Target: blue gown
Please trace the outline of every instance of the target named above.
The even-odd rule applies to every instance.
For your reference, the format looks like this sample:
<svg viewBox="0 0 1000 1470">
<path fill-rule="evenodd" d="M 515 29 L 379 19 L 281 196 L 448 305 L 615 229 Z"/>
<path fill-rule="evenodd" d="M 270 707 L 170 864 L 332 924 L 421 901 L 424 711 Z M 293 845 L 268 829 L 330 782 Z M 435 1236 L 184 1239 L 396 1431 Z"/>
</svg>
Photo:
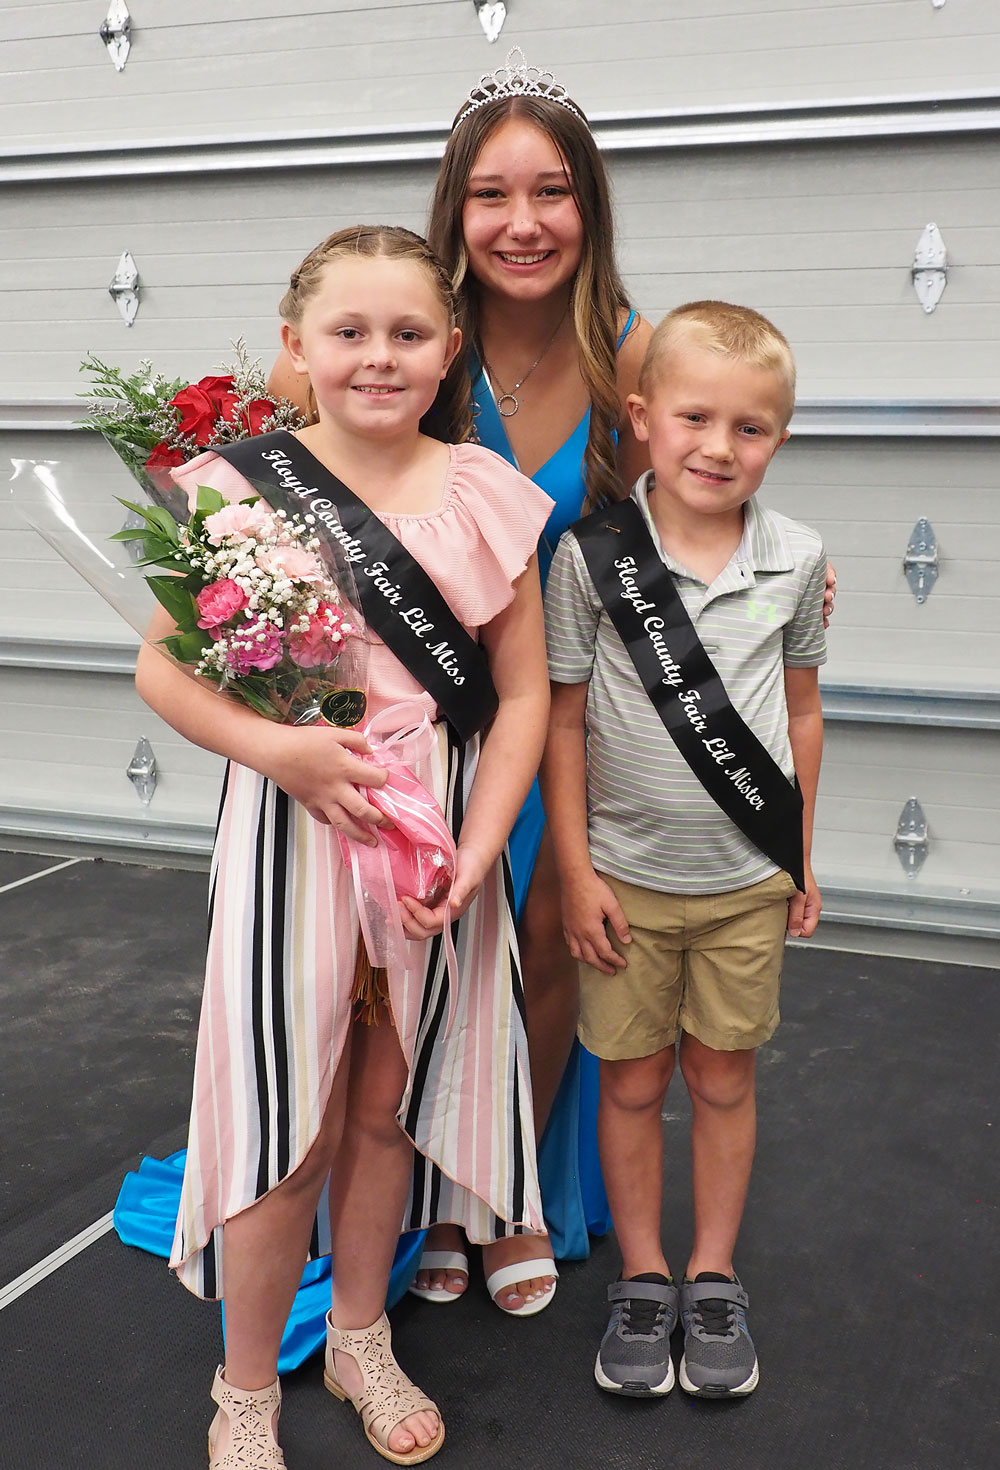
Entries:
<svg viewBox="0 0 1000 1470">
<path fill-rule="evenodd" d="M 596 1133 L 598 1061 L 576 1040 L 539 1147 L 539 1168 L 543 1205 L 556 1259 L 584 1259 L 589 1253 L 589 1235 L 607 1233 L 612 1225 L 599 1164 Z M 556 502 L 539 544 L 539 571 L 544 588 L 555 549 L 562 534 L 580 517 L 585 491 L 583 460 L 589 435 L 590 411 L 589 407 L 570 436 L 530 478 Z M 537 779 L 517 818 L 508 843 L 518 915 L 524 902 L 539 849 L 545 818 Z M 479 442 L 518 467 L 483 369 L 479 367 L 474 380 L 475 426 Z M 635 318 L 631 312 L 616 345 L 620 346 Z"/>
<path fill-rule="evenodd" d="M 611 1222 L 598 1159 L 596 1136 L 597 1060 L 576 1041 L 539 1148 L 539 1171 L 546 1218 L 556 1259 L 584 1259 L 589 1253 L 589 1234 L 606 1234 Z M 123 1242 L 169 1259 L 179 1204 L 185 1154 L 183 1149 L 164 1160 L 147 1157 L 124 1179 L 114 1211 L 114 1227 Z M 555 548 L 563 532 L 580 516 L 585 493 L 583 458 L 589 434 L 589 408 L 574 431 L 532 478 L 556 502 L 539 545 L 539 569 L 544 586 Z M 325 1316 L 330 1297 L 330 1257 L 308 1262 L 282 1340 L 278 1364 L 279 1374 L 298 1366 L 325 1344 Z M 537 780 L 518 816 L 509 843 L 517 913 L 523 908 L 545 821 Z M 516 462 L 483 372 L 479 369 L 473 385 L 478 440 L 516 466 Z M 387 1293 L 388 1308 L 402 1298 L 417 1269 L 424 1236 L 422 1231 L 400 1236 Z M 635 317 L 631 313 L 619 340 L 619 347 Z"/>
</svg>

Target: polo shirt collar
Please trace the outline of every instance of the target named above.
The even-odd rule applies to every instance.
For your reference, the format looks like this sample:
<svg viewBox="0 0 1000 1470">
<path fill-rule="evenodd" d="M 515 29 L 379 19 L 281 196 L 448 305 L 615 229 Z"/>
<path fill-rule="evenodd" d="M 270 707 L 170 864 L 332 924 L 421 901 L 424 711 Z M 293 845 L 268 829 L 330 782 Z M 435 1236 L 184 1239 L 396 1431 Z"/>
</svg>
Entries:
<svg viewBox="0 0 1000 1470">
<path fill-rule="evenodd" d="M 744 525 L 742 538 L 731 560 L 715 580 L 710 590 L 712 596 L 755 585 L 755 572 L 787 572 L 795 570 L 795 561 L 779 518 L 753 497 L 743 505 Z M 648 506 L 648 494 L 654 480 L 651 469 L 638 479 L 632 493 L 642 513 L 657 551 L 667 567 L 676 574 L 690 579 L 691 573 L 669 553 L 663 545 Z"/>
</svg>

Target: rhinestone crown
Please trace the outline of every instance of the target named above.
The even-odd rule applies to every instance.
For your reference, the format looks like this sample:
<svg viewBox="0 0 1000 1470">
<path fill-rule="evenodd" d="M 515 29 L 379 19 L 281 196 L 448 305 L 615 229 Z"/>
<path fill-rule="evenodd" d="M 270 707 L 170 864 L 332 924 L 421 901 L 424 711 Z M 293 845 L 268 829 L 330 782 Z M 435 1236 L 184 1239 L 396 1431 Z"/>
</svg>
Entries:
<svg viewBox="0 0 1000 1470">
<path fill-rule="evenodd" d="M 483 75 L 471 90 L 464 106 L 455 123 L 456 128 L 477 109 L 490 102 L 506 97 L 525 96 L 537 97 L 559 103 L 583 121 L 583 115 L 567 95 L 566 90 L 556 79 L 551 70 L 529 66 L 520 47 L 514 47 L 508 52 L 504 66 Z"/>
</svg>

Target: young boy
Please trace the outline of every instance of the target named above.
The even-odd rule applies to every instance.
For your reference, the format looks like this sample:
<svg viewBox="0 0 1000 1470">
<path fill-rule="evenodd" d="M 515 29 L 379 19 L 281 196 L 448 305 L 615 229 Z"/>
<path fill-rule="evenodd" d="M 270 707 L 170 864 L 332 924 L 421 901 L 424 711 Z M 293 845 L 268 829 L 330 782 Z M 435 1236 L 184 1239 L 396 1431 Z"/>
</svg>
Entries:
<svg viewBox="0 0 1000 1470">
<path fill-rule="evenodd" d="M 776 1029 L 784 934 L 811 935 L 822 907 L 808 860 L 822 737 L 817 667 L 826 659 L 822 617 L 826 560 L 819 535 L 753 501 L 773 455 L 787 439 L 794 398 L 794 364 L 787 341 L 765 318 L 746 308 L 702 301 L 673 310 L 654 333 L 629 410 L 637 438 L 648 442 L 653 469 L 636 484 L 630 500 L 587 517 L 561 538 L 545 597 L 553 713 L 541 778 L 561 881 L 564 932 L 581 972 L 581 1040 L 600 1060 L 599 1147 L 623 1267 L 608 1293 L 612 1311 L 594 1368 L 598 1384 L 611 1392 L 639 1396 L 668 1393 L 675 1380 L 668 1343 L 680 1310 L 685 1335 L 680 1384 L 690 1393 L 717 1397 L 750 1393 L 758 1382 L 757 1359 L 746 1321 L 747 1300 L 732 1260 L 755 1144 L 754 1052 Z M 678 1291 L 661 1246 L 662 1108 L 679 1041 L 680 1068 L 692 1100 L 694 1246 Z"/>
</svg>

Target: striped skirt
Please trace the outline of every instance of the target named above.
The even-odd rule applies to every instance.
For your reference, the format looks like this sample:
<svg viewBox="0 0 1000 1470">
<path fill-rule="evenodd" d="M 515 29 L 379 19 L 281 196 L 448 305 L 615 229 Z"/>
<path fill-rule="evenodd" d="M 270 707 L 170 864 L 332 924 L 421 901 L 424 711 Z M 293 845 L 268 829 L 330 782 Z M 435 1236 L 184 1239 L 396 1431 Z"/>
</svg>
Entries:
<svg viewBox="0 0 1000 1470">
<path fill-rule="evenodd" d="M 300 1165 L 319 1131 L 353 1014 L 350 998 L 360 933 L 353 887 L 333 829 L 316 822 L 278 787 L 249 769 L 231 763 L 226 775 L 212 867 L 206 982 L 199 1029 L 187 1160 L 171 1263 L 186 1286 L 202 1297 L 223 1296 L 223 1223 L 268 1193 Z M 454 929 L 459 992 L 452 998 L 442 939 L 409 943 L 407 967 L 388 973 L 391 1010 L 409 1072 L 397 1119 L 415 1145 L 413 1180 L 401 1230 L 454 1220 L 477 1242 L 544 1228 L 537 1177 L 523 997 L 514 929 L 512 883 L 505 854 Z M 475 769 L 479 744 L 456 745 L 441 725 L 435 750 L 418 776 L 437 798 L 457 839 Z M 324 1191 L 309 1254 L 329 1252 L 328 1205 Z"/>
</svg>

